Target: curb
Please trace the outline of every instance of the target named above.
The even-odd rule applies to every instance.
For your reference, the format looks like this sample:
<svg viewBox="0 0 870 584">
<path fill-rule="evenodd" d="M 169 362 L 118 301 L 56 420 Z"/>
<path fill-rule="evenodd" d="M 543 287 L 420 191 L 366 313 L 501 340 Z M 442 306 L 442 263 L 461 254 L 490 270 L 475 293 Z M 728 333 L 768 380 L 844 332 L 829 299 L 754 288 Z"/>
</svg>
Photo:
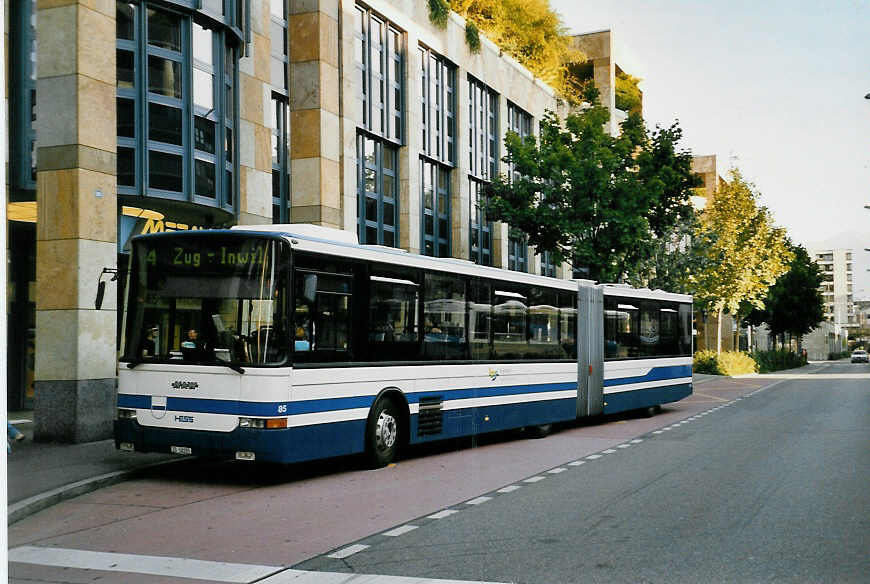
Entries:
<svg viewBox="0 0 870 584">
<path fill-rule="evenodd" d="M 138 473 L 149 469 L 190 459 L 194 457 L 184 457 L 177 459 L 162 461 L 122 471 L 111 472 L 74 482 L 27 498 L 9 505 L 7 509 L 7 525 L 11 525 L 33 514 L 64 501 L 89 493 L 101 488 L 119 483 Z"/>
</svg>

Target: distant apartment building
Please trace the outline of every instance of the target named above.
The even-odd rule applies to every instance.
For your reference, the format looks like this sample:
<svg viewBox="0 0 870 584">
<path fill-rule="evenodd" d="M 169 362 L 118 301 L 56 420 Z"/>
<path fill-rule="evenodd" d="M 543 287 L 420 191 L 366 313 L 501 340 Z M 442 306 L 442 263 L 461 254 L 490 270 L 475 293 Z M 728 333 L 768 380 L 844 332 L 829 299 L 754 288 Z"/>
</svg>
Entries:
<svg viewBox="0 0 870 584">
<path fill-rule="evenodd" d="M 820 289 L 823 298 L 825 320 L 841 327 L 848 328 L 853 328 L 858 326 L 855 310 L 853 295 L 853 265 L 851 249 L 808 249 L 809 256 L 818 264 L 823 277 L 823 282 Z"/>
</svg>

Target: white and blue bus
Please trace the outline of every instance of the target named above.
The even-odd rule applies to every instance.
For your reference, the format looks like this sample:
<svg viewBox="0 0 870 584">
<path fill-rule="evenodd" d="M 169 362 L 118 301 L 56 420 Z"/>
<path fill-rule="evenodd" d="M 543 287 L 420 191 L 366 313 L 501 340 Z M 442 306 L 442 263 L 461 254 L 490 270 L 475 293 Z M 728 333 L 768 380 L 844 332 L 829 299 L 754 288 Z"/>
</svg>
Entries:
<svg viewBox="0 0 870 584">
<path fill-rule="evenodd" d="M 523 427 L 545 434 L 553 423 L 629 410 L 652 409 L 692 394 L 692 300 L 690 296 L 539 276 L 476 265 L 467 261 L 413 255 L 397 249 L 359 245 L 354 234 L 310 225 L 272 225 L 218 230 L 159 234 L 135 237 L 126 286 L 115 432 L 116 447 L 127 451 L 162 452 L 288 463 L 364 452 L 373 466 L 388 464 L 403 445 Z"/>
</svg>

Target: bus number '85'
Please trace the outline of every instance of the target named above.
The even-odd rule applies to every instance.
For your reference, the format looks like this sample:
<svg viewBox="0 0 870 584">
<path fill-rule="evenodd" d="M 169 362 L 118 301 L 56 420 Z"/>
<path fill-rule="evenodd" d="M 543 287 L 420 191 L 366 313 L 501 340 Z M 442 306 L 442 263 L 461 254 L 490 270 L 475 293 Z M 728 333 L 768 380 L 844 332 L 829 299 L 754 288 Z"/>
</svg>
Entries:
<svg viewBox="0 0 870 584">
<path fill-rule="evenodd" d="M 281 404 L 283 405 L 278 405 L 277 410 L 277 411 L 279 414 L 283 414 L 287 412 L 287 405 L 285 404 Z"/>
</svg>

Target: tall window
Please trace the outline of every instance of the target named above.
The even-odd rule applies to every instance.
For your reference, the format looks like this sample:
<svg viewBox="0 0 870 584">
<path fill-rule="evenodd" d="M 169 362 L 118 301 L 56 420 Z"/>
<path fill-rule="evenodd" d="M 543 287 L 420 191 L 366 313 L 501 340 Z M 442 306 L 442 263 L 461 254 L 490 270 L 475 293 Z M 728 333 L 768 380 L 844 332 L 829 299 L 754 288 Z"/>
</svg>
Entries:
<svg viewBox="0 0 870 584">
<path fill-rule="evenodd" d="M 398 212 L 397 149 L 386 145 L 380 141 L 360 133 L 357 144 L 359 216 L 360 220 L 360 244 L 376 244 L 394 247 L 398 245 Z"/>
<path fill-rule="evenodd" d="M 286 97 L 273 91 L 270 126 L 271 130 L 272 182 L 273 223 L 289 223 L 289 158 L 288 145 L 289 109 Z"/>
<path fill-rule="evenodd" d="M 288 223 L 290 198 L 289 193 L 289 148 L 288 66 L 289 62 L 288 47 L 288 25 L 287 20 L 288 0 L 270 0 L 270 36 L 271 40 L 270 77 L 272 89 L 272 100 L 270 114 L 272 169 L 272 195 L 273 223 Z"/>
<path fill-rule="evenodd" d="M 354 13 L 354 57 L 361 80 L 361 91 L 356 103 L 359 126 L 357 154 L 358 164 L 359 238 L 361 243 L 398 246 L 397 167 L 398 149 L 403 139 L 404 114 L 402 33 L 387 21 L 362 6 L 356 6 Z"/>
<path fill-rule="evenodd" d="M 10 116 L 9 123 L 9 169 L 10 201 L 35 200 L 36 178 L 35 118 L 36 94 L 36 61 L 35 0 L 23 0 L 7 4 L 9 12 L 9 80 L 8 91 Z"/>
<path fill-rule="evenodd" d="M 441 165 L 421 157 L 421 186 L 423 195 L 422 206 L 423 230 L 422 254 L 439 257 L 450 257 L 450 207 L 449 170 Z"/>
<path fill-rule="evenodd" d="M 546 276 L 552 277 L 556 277 L 556 267 L 551 252 L 545 251 L 540 254 L 541 260 L 541 275 Z"/>
<path fill-rule="evenodd" d="M 492 223 L 487 220 L 483 213 L 481 205 L 481 186 L 498 173 L 498 153 L 497 149 L 498 127 L 498 95 L 482 83 L 470 77 L 468 77 L 468 138 L 470 208 L 471 225 L 470 230 L 470 240 L 471 260 L 482 265 L 492 265 Z"/>
<path fill-rule="evenodd" d="M 513 228 L 510 228 L 508 242 L 508 269 L 523 272 L 528 272 L 528 249 L 526 237 L 523 233 Z"/>
<path fill-rule="evenodd" d="M 455 68 L 444 59 L 425 47 L 419 48 L 421 66 L 422 148 L 421 154 L 422 234 L 421 249 L 426 256 L 450 257 L 450 171 L 455 162 Z"/>
<path fill-rule="evenodd" d="M 519 230 L 511 228 L 508 241 L 508 269 L 524 272 L 528 272 L 528 249 L 527 236 Z M 511 102 L 508 102 L 507 109 L 508 121 L 508 131 L 516 133 L 521 138 L 525 138 L 532 133 L 532 116 L 528 113 Z M 512 162 L 509 167 L 509 175 L 512 181 L 519 179 L 519 173 L 515 170 L 515 166 Z"/>
<path fill-rule="evenodd" d="M 138 195 L 191 201 L 232 211 L 235 207 L 237 191 L 234 130 L 237 126 L 238 31 L 219 25 L 212 19 L 200 20 L 193 14 L 160 8 L 147 2 L 117 2 L 117 71 L 118 193 L 124 195 Z M 207 1 L 203 6 L 211 16 L 224 16 L 224 3 Z M 239 16 L 233 11 L 226 19 L 231 24 Z"/>
</svg>

